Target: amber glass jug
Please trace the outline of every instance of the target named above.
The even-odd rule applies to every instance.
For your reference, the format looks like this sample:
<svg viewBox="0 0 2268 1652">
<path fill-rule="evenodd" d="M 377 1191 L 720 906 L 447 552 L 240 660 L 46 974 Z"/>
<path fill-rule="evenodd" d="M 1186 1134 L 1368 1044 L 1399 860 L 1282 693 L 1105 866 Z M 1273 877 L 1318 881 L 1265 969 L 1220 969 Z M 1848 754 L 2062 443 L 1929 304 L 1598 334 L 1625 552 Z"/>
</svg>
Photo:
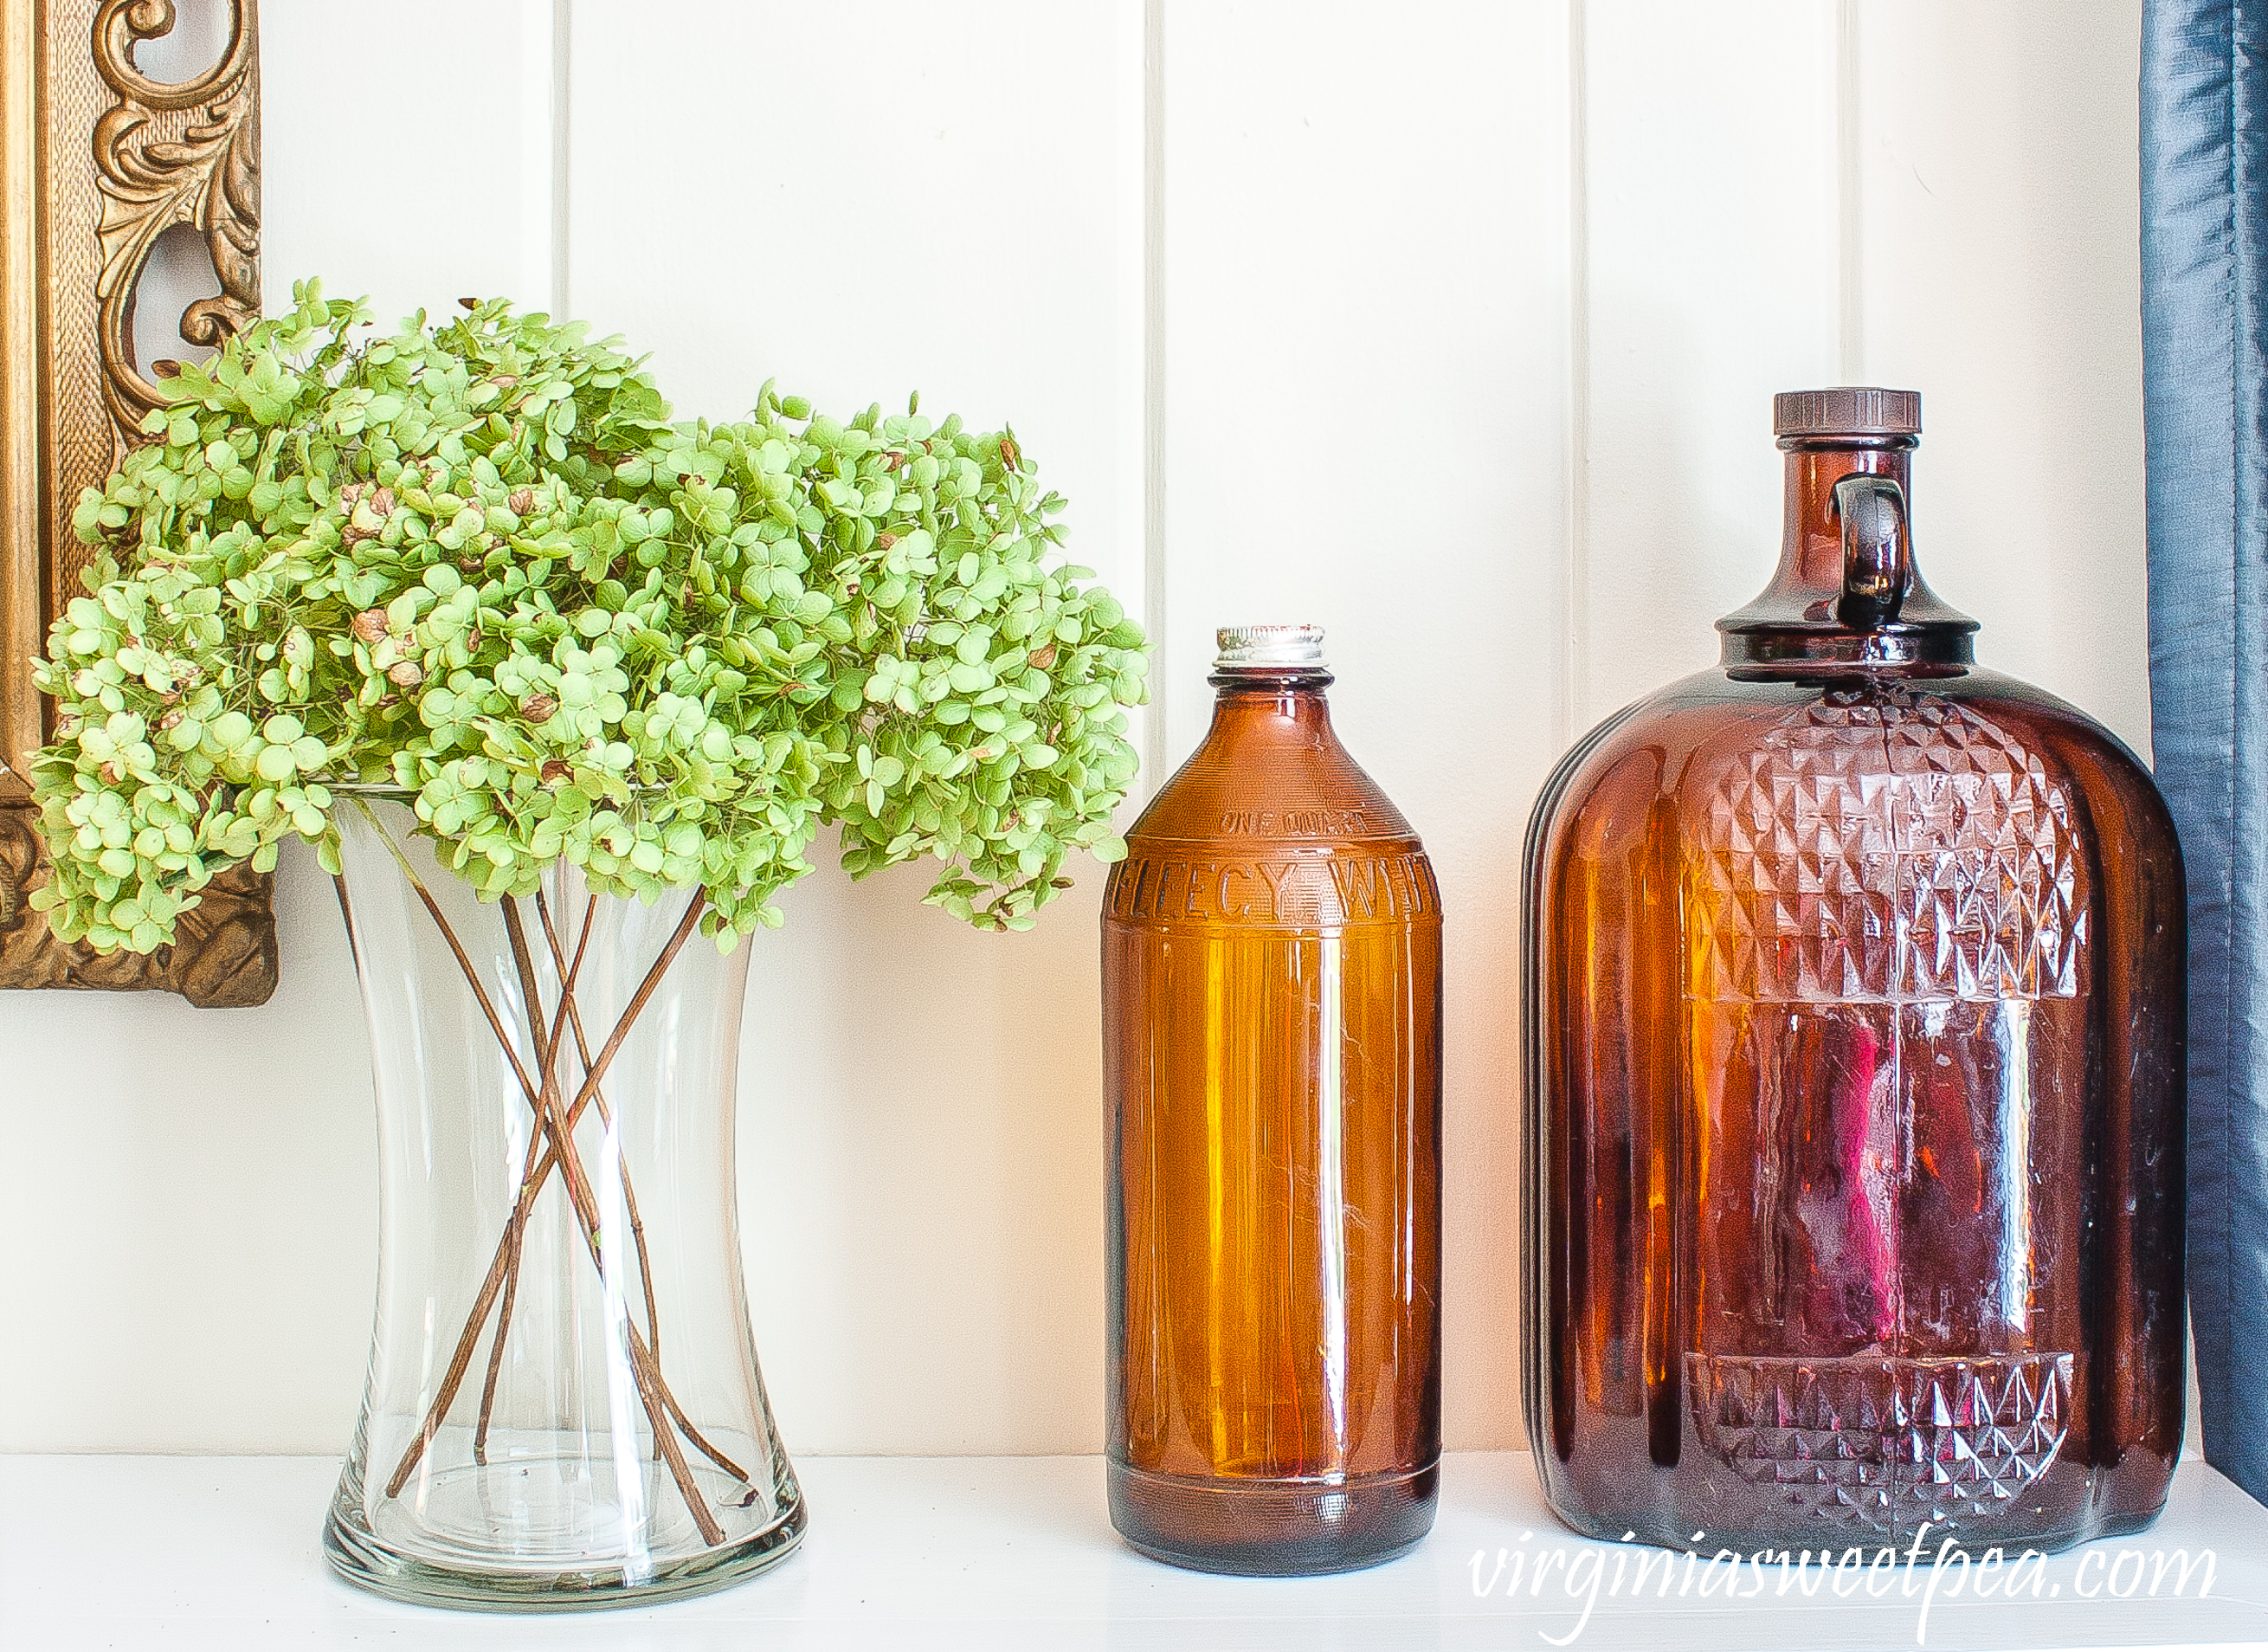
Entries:
<svg viewBox="0 0 2268 1652">
<path fill-rule="evenodd" d="M 1277 1575 L 1338 1571 L 1382 1561 L 1420 1540 L 1434 1518 L 1439 1449 L 1440 911 L 1434 877 L 1417 835 L 1332 734 L 1319 629 L 1261 626 L 1222 631 L 1211 732 L 1138 821 L 1104 896 L 1103 961 L 1108 1152 L 1109 1505 L 1114 1525 L 1135 1546 L 1161 1560 L 1203 1569 Z"/>
<path fill-rule="evenodd" d="M 2147 772 L 2116 739 L 2071 705 L 1972 663 L 1972 623 L 1939 601 L 1915 571 L 1907 521 L 1918 395 L 1847 387 L 1779 396 L 1775 422 L 1786 461 L 1785 535 L 1778 572 L 1759 601 L 1720 622 L 1723 663 L 1625 709 L 1565 759 L 1536 806 L 1527 852 L 1528 1411 L 1535 1457 L 1554 1509 L 1580 1531 L 1683 1546 L 1874 1546 L 1904 1533 L 2045 1549 L 2146 1526 L 2161 1507 L 2183 1434 L 2183 881 L 2174 830 Z"/>
</svg>

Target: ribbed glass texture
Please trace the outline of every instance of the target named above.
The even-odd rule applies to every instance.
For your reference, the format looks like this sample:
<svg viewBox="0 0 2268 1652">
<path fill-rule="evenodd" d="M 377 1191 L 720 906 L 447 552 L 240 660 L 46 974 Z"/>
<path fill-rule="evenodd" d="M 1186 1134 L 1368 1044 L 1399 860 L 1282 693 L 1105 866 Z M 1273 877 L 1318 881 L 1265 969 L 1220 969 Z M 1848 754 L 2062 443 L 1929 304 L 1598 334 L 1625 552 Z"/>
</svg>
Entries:
<svg viewBox="0 0 2268 1652">
<path fill-rule="evenodd" d="M 364 1407 L 325 1536 L 334 1567 L 364 1587 L 427 1604 L 520 1610 L 630 1604 L 718 1587 L 780 1558 L 801 1536 L 804 1506 L 768 1408 L 746 1310 L 735 1211 L 733 1107 L 747 944 L 726 955 L 692 929 L 683 894 L 651 905 L 591 893 L 571 864 L 554 866 L 534 897 L 487 903 L 437 863 L 401 800 L 357 795 L 341 808 L 344 904 L 370 1030 L 379 1117 L 381 1205 L 378 1301 Z"/>
</svg>

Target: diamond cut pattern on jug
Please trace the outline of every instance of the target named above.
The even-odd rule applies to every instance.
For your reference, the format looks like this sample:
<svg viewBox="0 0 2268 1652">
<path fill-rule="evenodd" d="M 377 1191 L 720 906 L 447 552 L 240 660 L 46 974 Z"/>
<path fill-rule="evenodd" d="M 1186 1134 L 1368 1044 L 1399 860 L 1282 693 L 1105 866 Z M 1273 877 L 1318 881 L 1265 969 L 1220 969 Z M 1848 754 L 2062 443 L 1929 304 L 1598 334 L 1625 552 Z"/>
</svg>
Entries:
<svg viewBox="0 0 2268 1652">
<path fill-rule="evenodd" d="M 1999 726 L 1965 705 L 1897 683 L 1830 690 L 1725 763 L 1711 788 L 1690 873 L 1688 990 L 1697 1014 L 1768 1067 L 1753 1007 L 1784 1007 L 1786 1017 L 1844 1031 L 1888 1013 L 1879 1029 L 1891 1042 L 1870 1110 L 1890 1110 L 1866 1132 L 1892 1204 L 1929 1171 L 1913 1162 L 1915 1073 L 1943 1070 L 1960 1052 L 1932 1035 L 1946 1020 L 1907 1007 L 1965 1002 L 2013 1011 L 2023 1001 L 2076 997 L 2087 937 L 2069 803 L 2037 757 Z M 1777 1488 L 1805 1512 L 1887 1532 L 1997 1509 L 2044 1472 L 2058 1453 L 2069 1420 L 2070 1353 L 1984 1353 L 1967 1359 L 1907 1357 L 1895 1315 L 1877 1352 L 1803 1361 L 1690 1353 L 1696 1420 L 1709 1448 L 1750 1484 Z M 1862 1237 L 1823 1183 L 1807 1230 L 1822 1255 L 1845 1253 Z M 1756 1137 L 1764 1154 L 1788 1154 L 1787 1176 L 1829 1174 L 1766 1125 Z M 1878 1238 L 1897 1227 L 1886 1206 L 1865 1228 Z"/>
<path fill-rule="evenodd" d="M 2037 757 L 1992 722 L 1952 700 L 1892 686 L 1837 691 L 1800 711 L 1726 764 L 1710 793 L 1696 869 L 1690 995 L 1705 1002 L 1912 1002 L 2074 997 L 2087 922 L 2078 905 L 2069 804 Z"/>
<path fill-rule="evenodd" d="M 2067 1353 L 1922 1361 L 1714 1357 L 1693 1353 L 1687 1358 L 1687 1384 L 1704 1443 L 1752 1484 L 1776 1488 L 1793 1508 L 1829 1522 L 1886 1532 L 1908 1530 L 1926 1521 L 1958 1527 L 1966 1519 L 1994 1513 L 2037 1479 L 2055 1459 L 2068 1432 L 2076 1359 Z"/>
</svg>

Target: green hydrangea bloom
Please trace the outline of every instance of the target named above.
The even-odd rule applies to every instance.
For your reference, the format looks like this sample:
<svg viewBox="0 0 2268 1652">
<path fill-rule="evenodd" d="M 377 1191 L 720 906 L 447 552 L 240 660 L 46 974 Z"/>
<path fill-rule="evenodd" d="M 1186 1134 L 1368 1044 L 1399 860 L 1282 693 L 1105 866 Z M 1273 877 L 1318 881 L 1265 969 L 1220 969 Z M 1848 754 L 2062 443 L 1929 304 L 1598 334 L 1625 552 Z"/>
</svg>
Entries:
<svg viewBox="0 0 2268 1652">
<path fill-rule="evenodd" d="M 120 470 L 79 501 L 73 527 L 99 555 L 34 669 L 59 718 L 33 777 L 54 871 L 33 898 L 60 938 L 145 952 L 165 943 L 212 875 L 244 859 L 266 869 L 286 837 L 307 838 L 335 871 L 334 812 L 349 785 L 402 787 L 444 862 L 490 896 L 533 892 L 542 867 L 565 855 L 604 890 L 645 898 L 699 885 L 718 942 L 769 922 L 822 825 L 836 822 L 854 876 L 926 854 L 945 864 L 928 899 L 980 926 L 1020 929 L 1061 887 L 1069 854 L 1122 855 L 1110 825 L 1137 768 L 1122 709 L 1145 698 L 1144 635 L 1087 571 L 1057 562 L 1059 496 L 1044 492 L 1012 437 L 873 409 L 845 423 L 766 387 L 745 421 L 675 423 L 652 378 L 614 342 L 494 302 L 376 338 L 363 305 L 328 300 L 308 281 L 288 313 L 257 323 L 205 368 L 185 367 Z"/>
</svg>

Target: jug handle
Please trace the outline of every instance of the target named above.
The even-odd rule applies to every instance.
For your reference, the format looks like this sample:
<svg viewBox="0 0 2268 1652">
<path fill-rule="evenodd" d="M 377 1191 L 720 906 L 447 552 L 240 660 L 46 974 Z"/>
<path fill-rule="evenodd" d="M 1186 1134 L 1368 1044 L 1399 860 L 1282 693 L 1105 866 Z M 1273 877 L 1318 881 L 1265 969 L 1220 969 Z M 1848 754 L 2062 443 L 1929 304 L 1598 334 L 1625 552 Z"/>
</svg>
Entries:
<svg viewBox="0 0 2268 1652">
<path fill-rule="evenodd" d="M 1859 473 L 1845 476 L 1833 486 L 1833 505 L 1843 522 L 1844 573 L 1837 618 L 1852 631 L 1875 631 L 1896 621 L 1911 584 L 1912 568 L 1905 498 L 1898 482 L 1879 475 Z"/>
</svg>

